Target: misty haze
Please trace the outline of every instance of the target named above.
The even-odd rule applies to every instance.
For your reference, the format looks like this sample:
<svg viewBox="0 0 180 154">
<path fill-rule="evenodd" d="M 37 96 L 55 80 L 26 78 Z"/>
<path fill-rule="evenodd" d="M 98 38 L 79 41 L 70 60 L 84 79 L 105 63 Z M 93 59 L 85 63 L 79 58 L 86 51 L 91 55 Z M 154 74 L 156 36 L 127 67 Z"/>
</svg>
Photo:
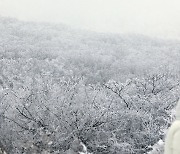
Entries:
<svg viewBox="0 0 180 154">
<path fill-rule="evenodd" d="M 163 154 L 166 134 L 175 117 L 175 107 L 179 99 L 180 87 L 180 17 L 179 1 L 161 0 L 157 1 L 153 0 L 133 0 L 52 0 L 0 0 L 0 154 Z"/>
</svg>

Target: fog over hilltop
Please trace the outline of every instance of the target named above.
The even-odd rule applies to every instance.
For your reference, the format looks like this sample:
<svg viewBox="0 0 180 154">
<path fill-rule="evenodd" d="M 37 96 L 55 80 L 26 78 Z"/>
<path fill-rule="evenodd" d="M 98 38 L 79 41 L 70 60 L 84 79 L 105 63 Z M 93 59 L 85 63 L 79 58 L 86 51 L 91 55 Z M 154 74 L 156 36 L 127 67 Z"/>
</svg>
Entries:
<svg viewBox="0 0 180 154">
<path fill-rule="evenodd" d="M 52 0 L 0 0 L 0 15 L 7 17 L 14 17 L 26 21 L 41 21 L 57 23 L 64 23 L 71 26 L 75 27 L 94 31 L 99 32 L 124 33 L 135 33 L 142 34 L 154 37 L 165 38 L 180 39 L 180 7 L 179 9 L 180 1 L 178 0 L 134 0 L 136 1 L 128 0 Z"/>
</svg>

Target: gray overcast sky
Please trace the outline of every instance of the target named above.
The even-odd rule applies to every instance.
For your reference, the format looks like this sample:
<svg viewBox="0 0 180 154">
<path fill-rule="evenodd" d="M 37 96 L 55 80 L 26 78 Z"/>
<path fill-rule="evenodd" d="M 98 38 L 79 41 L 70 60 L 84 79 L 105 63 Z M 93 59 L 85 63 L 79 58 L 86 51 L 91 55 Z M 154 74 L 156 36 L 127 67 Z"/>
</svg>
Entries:
<svg viewBox="0 0 180 154">
<path fill-rule="evenodd" d="M 15 17 L 22 20 L 36 21 L 58 22 L 67 24 L 77 28 L 78 27 L 95 31 L 102 32 L 134 33 L 138 33 L 157 37 L 170 38 L 180 38 L 180 0 L 0 0 L 0 15 L 3 16 Z"/>
</svg>

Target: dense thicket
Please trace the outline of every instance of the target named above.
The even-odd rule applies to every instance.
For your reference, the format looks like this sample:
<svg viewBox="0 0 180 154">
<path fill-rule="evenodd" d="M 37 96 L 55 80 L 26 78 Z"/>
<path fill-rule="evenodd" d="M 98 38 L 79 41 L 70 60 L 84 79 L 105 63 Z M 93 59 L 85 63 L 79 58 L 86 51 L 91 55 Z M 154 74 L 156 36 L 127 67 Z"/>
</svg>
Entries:
<svg viewBox="0 0 180 154">
<path fill-rule="evenodd" d="M 163 140 L 165 131 L 171 123 L 173 118 L 172 114 L 172 110 L 179 98 L 180 46 L 178 41 L 171 41 L 159 40 L 137 35 L 128 35 L 100 34 L 72 29 L 63 25 L 58 25 L 42 24 L 22 22 L 15 19 L 9 19 L 0 17 L 0 147 L 10 153 L 41 153 L 45 152 L 54 153 L 61 153 L 69 148 L 74 136 L 79 137 L 88 148 L 90 152 L 97 154 L 113 154 L 117 153 L 130 154 L 142 154 L 147 152 L 150 146 L 154 145 L 161 139 Z"/>
</svg>

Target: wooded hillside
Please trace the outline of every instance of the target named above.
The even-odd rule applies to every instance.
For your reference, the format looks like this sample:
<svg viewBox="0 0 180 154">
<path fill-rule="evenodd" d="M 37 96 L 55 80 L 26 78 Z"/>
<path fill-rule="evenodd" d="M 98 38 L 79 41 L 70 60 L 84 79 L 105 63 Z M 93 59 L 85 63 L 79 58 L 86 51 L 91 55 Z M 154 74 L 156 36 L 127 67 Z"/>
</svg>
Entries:
<svg viewBox="0 0 180 154">
<path fill-rule="evenodd" d="M 150 150 L 149 146 L 153 146 L 161 139 L 163 140 L 165 131 L 169 126 L 173 119 L 173 108 L 179 98 L 180 60 L 180 42 L 173 40 L 162 40 L 139 35 L 131 34 L 127 35 L 98 33 L 75 29 L 61 24 L 56 24 L 25 22 L 14 19 L 1 17 L 0 20 L 0 148 L 11 154 L 20 153 L 61 153 L 67 150 L 72 142 L 74 136 L 79 138 L 87 147 L 89 151 L 95 154 L 113 154 L 117 153 L 130 154 L 143 154 Z"/>
</svg>

